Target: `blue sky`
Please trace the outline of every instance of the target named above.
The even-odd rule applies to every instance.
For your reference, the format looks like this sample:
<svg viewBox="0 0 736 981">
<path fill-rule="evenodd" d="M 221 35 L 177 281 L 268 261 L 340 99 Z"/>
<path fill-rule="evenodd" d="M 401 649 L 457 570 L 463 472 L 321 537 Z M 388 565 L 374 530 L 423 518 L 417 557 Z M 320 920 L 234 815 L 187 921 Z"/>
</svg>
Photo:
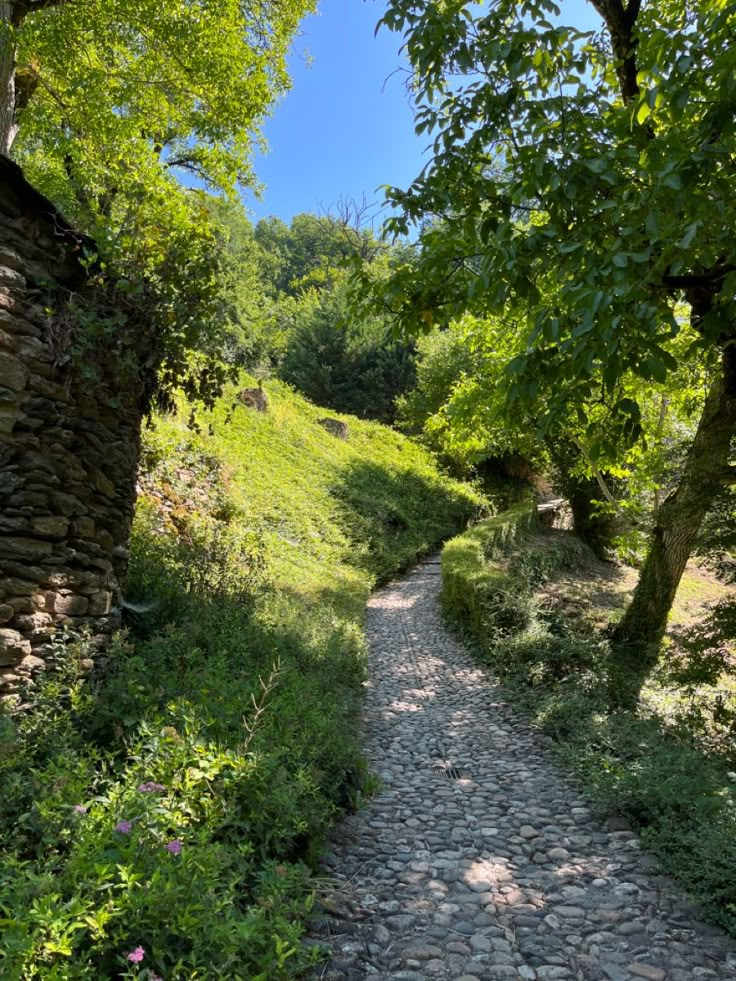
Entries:
<svg viewBox="0 0 736 981">
<path fill-rule="evenodd" d="M 369 200 L 383 198 L 376 189 L 379 184 L 408 184 L 422 166 L 421 152 L 427 140 L 418 140 L 413 133 L 413 115 L 404 86 L 404 76 L 391 74 L 402 65 L 399 36 L 382 29 L 376 38 L 373 31 L 385 7 L 384 0 L 321 0 L 319 13 L 306 19 L 291 62 L 293 86 L 264 128 L 271 152 L 256 159 L 256 174 L 267 187 L 261 202 L 247 196 L 245 204 L 258 218 L 273 213 L 287 221 L 296 213 L 330 208 L 341 196 L 359 199 L 364 193 Z M 312 61 L 308 67 L 302 55 L 306 48 Z"/>
<path fill-rule="evenodd" d="M 264 130 L 271 152 L 256 159 L 256 174 L 267 187 L 260 202 L 250 194 L 243 200 L 256 219 L 273 213 L 288 222 L 295 213 L 330 209 L 341 197 L 382 201 L 381 184 L 407 186 L 423 166 L 426 137 L 416 138 L 413 129 L 413 113 L 404 87 L 405 75 L 395 71 L 405 65 L 399 53 L 400 37 L 384 29 L 374 38 L 374 29 L 386 6 L 385 0 L 321 0 L 319 13 L 306 19 L 291 62 L 293 88 L 277 107 Z M 587 0 L 562 0 L 563 19 L 577 27 L 587 30 L 597 26 L 599 21 Z M 309 52 L 311 65 L 302 57 L 305 50 Z"/>
</svg>

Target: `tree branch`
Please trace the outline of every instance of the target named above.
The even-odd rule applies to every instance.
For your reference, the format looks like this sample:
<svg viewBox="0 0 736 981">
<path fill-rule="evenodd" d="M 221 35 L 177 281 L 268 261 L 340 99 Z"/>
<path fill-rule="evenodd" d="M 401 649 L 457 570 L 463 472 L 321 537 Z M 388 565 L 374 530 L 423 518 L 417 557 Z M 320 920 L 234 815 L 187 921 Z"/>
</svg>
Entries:
<svg viewBox="0 0 736 981">
<path fill-rule="evenodd" d="M 622 97 L 625 105 L 629 103 L 639 95 L 640 90 L 637 79 L 637 65 L 636 50 L 638 43 L 634 30 L 640 10 L 640 0 L 631 0 L 625 8 L 621 0 L 589 0 L 603 19 L 609 33 L 615 57 L 617 61 L 616 68 Z"/>
<path fill-rule="evenodd" d="M 720 266 L 702 273 L 694 274 L 687 274 L 676 276 L 663 276 L 663 282 L 668 288 L 675 289 L 691 289 L 701 287 L 711 288 L 715 286 L 728 274 L 736 271 L 736 266 L 731 264 Z"/>
</svg>

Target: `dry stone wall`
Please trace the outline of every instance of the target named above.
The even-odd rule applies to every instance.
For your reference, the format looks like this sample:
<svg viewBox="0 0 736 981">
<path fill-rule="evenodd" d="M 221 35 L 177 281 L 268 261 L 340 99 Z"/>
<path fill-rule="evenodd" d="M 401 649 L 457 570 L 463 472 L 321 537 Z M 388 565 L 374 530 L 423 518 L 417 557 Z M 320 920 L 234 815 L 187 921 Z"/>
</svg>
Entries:
<svg viewBox="0 0 736 981">
<path fill-rule="evenodd" d="M 0 699 L 16 698 L 37 672 L 52 665 L 59 646 L 52 641 L 63 625 L 88 628 L 98 647 L 119 624 L 119 585 L 126 568 L 128 539 L 134 504 L 139 442 L 141 392 L 135 383 L 120 384 L 119 363 L 99 346 L 85 354 L 83 375 L 75 366 L 75 309 L 94 307 L 97 297 L 81 259 L 85 243 L 45 199 L 31 188 L 15 165 L 0 156 Z"/>
</svg>

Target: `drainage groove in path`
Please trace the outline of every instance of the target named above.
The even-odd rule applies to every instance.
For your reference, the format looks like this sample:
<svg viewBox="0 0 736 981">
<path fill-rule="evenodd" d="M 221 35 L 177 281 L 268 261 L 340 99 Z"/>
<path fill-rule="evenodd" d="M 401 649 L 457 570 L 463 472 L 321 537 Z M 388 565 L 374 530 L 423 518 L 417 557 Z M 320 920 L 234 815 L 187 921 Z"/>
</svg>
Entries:
<svg viewBox="0 0 736 981">
<path fill-rule="evenodd" d="M 500 978 L 533 981 L 700 981 L 736 978 L 736 942 L 697 919 L 697 909 L 662 876 L 633 833 L 614 818 L 602 825 L 592 819 L 590 808 L 519 716 L 503 701 L 496 687 L 443 625 L 438 607 L 439 579 L 436 561 L 429 561 L 372 597 L 366 622 L 372 656 L 364 719 L 366 751 L 384 786 L 376 797 L 337 828 L 324 866 L 334 890 L 321 904 L 310 941 L 330 945 L 334 956 L 314 974 L 325 981 L 355 981 L 368 977 L 407 981 L 495 981 Z"/>
</svg>

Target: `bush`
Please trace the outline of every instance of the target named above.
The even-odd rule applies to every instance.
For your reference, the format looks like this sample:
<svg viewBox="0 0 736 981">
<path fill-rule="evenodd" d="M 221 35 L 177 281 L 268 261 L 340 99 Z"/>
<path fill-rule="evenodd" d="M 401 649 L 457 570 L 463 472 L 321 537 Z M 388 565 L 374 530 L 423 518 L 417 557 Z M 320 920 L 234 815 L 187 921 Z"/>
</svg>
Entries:
<svg viewBox="0 0 736 981">
<path fill-rule="evenodd" d="M 522 505 L 481 522 L 445 545 L 442 555 L 442 585 L 441 600 L 444 610 L 455 623 L 466 628 L 475 636 L 495 636 L 500 633 L 521 629 L 528 621 L 528 604 L 525 597 L 519 595 L 518 584 L 505 568 L 487 560 L 502 557 L 530 530 L 537 526 L 536 508 L 529 505 Z"/>
</svg>

